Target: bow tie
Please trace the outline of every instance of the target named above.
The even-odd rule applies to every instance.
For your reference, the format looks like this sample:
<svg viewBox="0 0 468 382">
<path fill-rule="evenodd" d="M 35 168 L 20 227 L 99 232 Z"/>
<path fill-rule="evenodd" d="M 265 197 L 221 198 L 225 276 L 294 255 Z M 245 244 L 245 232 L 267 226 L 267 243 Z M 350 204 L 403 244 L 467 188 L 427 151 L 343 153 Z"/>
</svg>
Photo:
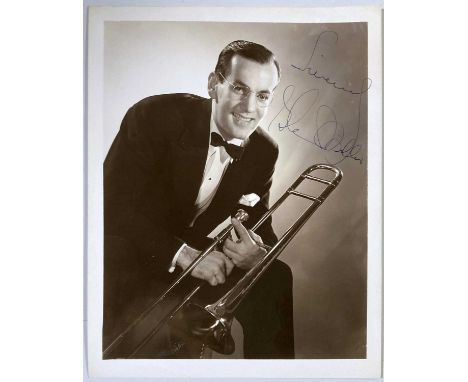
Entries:
<svg viewBox="0 0 468 382">
<path fill-rule="evenodd" d="M 213 146 L 217 147 L 219 146 L 223 146 L 228 154 L 230 156 L 235 160 L 240 160 L 244 151 L 244 147 L 234 145 L 234 144 L 227 143 L 218 133 L 212 132 L 211 135 L 211 140 L 210 144 Z"/>
</svg>

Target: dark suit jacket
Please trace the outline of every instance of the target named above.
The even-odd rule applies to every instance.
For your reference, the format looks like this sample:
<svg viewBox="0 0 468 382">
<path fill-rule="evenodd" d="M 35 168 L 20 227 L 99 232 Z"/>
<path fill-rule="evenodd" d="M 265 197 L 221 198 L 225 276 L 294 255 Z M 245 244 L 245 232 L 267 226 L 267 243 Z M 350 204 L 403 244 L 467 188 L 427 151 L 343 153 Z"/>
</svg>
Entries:
<svg viewBox="0 0 468 382">
<path fill-rule="evenodd" d="M 183 242 L 201 250 L 209 242 L 206 236 L 219 224 L 241 207 L 245 209 L 251 217 L 245 226 L 251 227 L 267 209 L 274 168 L 278 155 L 278 146 L 267 133 L 259 127 L 251 135 L 246 145 L 242 159 L 229 165 L 211 205 L 196 221 L 193 227 L 188 227 L 195 214 L 194 205 L 201 183 L 209 145 L 209 133 L 211 110 L 211 100 L 188 94 L 171 94 L 147 97 L 129 109 L 104 163 L 104 193 L 105 235 L 119 236 L 133 245 L 138 256 L 148 270 L 167 270 L 174 255 Z M 277 240 L 268 220 L 257 232 L 266 243 L 271 244 Z M 237 205 L 241 196 L 255 192 L 262 199 L 253 208 Z"/>
</svg>

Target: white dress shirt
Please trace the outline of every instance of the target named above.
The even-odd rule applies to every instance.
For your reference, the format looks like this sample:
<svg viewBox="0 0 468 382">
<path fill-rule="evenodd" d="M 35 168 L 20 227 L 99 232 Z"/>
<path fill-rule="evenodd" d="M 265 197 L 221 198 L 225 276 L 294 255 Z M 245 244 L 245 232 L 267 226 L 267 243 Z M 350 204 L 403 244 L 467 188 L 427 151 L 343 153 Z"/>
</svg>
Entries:
<svg viewBox="0 0 468 382">
<path fill-rule="evenodd" d="M 197 210 L 193 220 L 189 225 L 192 226 L 198 217 L 208 208 L 212 201 L 221 182 L 223 176 L 226 171 L 228 166 L 233 160 L 222 146 L 212 146 L 210 143 L 208 151 L 206 163 L 204 171 L 203 178 L 195 204 Z M 211 133 L 215 132 L 222 136 L 213 118 L 214 102 L 216 101 L 213 100 L 210 124 L 210 132 L 209 139 L 211 139 Z M 175 269 L 178 257 L 187 244 L 183 244 L 176 253 L 169 268 L 169 272 L 173 272 Z M 234 138 L 234 139 L 227 141 L 227 142 L 241 147 L 243 140 Z"/>
</svg>

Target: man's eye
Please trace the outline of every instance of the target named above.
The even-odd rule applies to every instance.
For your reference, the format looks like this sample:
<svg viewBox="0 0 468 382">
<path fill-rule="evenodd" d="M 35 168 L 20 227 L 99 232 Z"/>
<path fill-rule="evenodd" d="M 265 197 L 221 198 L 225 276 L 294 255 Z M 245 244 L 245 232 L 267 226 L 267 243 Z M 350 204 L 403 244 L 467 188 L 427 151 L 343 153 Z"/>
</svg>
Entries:
<svg viewBox="0 0 468 382">
<path fill-rule="evenodd" d="M 233 85 L 233 91 L 238 94 L 244 94 L 245 92 L 245 88 L 241 86 Z"/>
<path fill-rule="evenodd" d="M 257 95 L 258 99 L 261 101 L 268 101 L 270 97 L 270 94 L 266 93 L 261 93 Z"/>
</svg>

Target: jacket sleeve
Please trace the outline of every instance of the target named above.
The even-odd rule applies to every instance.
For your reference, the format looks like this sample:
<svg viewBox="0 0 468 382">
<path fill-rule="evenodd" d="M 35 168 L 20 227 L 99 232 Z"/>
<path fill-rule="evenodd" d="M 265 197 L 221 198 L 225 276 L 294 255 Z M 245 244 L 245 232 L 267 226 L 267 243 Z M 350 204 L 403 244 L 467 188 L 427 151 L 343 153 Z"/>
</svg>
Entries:
<svg viewBox="0 0 468 382">
<path fill-rule="evenodd" d="M 104 234 L 122 237 L 133 244 L 140 259 L 151 268 L 168 269 L 174 255 L 183 243 L 170 232 L 167 222 L 168 218 L 165 213 L 150 218 L 146 213 L 142 197 L 149 180 L 163 170 L 168 145 L 163 133 L 154 131 L 155 121 L 154 112 L 149 113 L 148 108 L 138 104 L 129 109 L 122 122 L 121 127 L 109 151 L 104 163 Z"/>
</svg>

